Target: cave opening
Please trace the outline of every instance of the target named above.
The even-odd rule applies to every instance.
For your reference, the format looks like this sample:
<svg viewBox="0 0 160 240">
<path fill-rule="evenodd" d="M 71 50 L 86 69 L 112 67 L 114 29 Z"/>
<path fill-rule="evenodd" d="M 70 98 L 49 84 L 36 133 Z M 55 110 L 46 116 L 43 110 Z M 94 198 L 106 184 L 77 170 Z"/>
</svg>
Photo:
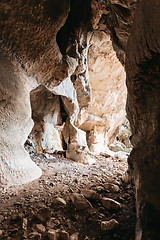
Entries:
<svg viewBox="0 0 160 240">
<path fill-rule="evenodd" d="M 27 145 L 32 140 L 32 147 L 29 149 L 31 158 L 45 172 L 37 183 L 30 184 L 24 196 L 28 199 L 25 205 L 30 204 L 33 210 L 32 200 L 28 196 L 34 188 L 35 194 L 32 193 L 33 202 L 40 204 L 40 208 L 35 204 L 37 214 L 43 210 L 52 212 L 52 218 L 49 219 L 47 225 L 50 229 L 59 228 L 59 224 L 65 230 L 57 230 L 56 234 L 61 234 L 74 236 L 78 236 L 78 239 L 90 239 L 94 238 L 98 239 L 125 239 L 129 236 L 134 239 L 135 224 L 136 218 L 135 206 L 134 187 L 130 181 L 130 177 L 128 173 L 128 167 L 127 158 L 132 148 L 129 138 L 131 134 L 129 123 L 126 118 L 125 105 L 126 100 L 125 87 L 125 75 L 117 57 L 112 52 L 111 56 L 106 56 L 106 52 L 98 53 L 96 59 L 93 59 L 92 55 L 96 47 L 92 45 L 93 49 L 89 49 L 89 70 L 92 93 L 92 98 L 93 104 L 79 112 L 83 120 L 78 123 L 76 118 L 74 128 L 69 120 L 70 112 L 73 108 L 70 100 L 62 95 L 56 93 L 56 90 L 50 91 L 45 87 L 41 86 L 31 91 L 30 95 L 32 115 L 35 124 L 27 142 Z M 79 133 L 78 129 L 86 133 L 87 147 L 87 152 L 85 144 L 81 146 L 81 151 L 90 157 L 94 158 L 95 162 L 90 165 L 84 165 L 76 161 L 70 161 L 70 157 L 66 157 L 66 152 L 74 133 L 75 129 Z M 116 63 L 114 67 L 118 70 L 116 75 L 108 74 L 103 75 L 102 68 L 112 63 Z M 50 141 L 47 133 L 53 131 L 54 133 L 54 141 L 61 141 L 61 149 L 54 147 L 49 147 Z M 109 92 L 108 96 L 101 102 L 100 95 L 104 96 L 104 91 Z M 61 132 L 61 137 L 55 139 L 55 129 Z M 44 225 L 44 222 L 38 214 L 36 217 L 38 223 Z M 113 79 L 117 76 L 117 87 L 113 87 Z M 113 230 L 106 231 L 108 224 L 112 224 Z M 109 40 L 107 46 L 111 51 L 111 43 Z M 105 79 L 108 79 L 108 83 L 104 86 Z M 38 233 L 37 226 L 33 224 L 35 228 L 32 226 Z M 96 85 L 96 80 L 103 84 Z M 114 119 L 115 126 L 110 125 Z M 47 147 L 43 142 L 49 141 Z M 42 201 L 37 199 L 43 199 L 43 205 L 41 206 Z M 123 209 L 123 204 L 125 204 L 125 212 Z M 44 125 L 49 123 L 49 128 Z M 107 135 L 106 142 L 104 133 Z M 96 89 L 98 91 L 98 97 L 96 94 Z M 112 108 L 108 109 L 108 101 L 110 107 Z M 31 212 L 27 214 L 31 217 Z M 20 210 L 16 208 L 17 213 Z M 74 225 L 74 231 L 71 226 Z M 116 121 L 117 115 L 119 119 Z M 67 134 L 71 131 L 71 135 Z M 122 82 L 124 85 L 122 89 Z M 36 152 L 32 150 L 35 148 Z"/>
<path fill-rule="evenodd" d="M 34 165 L 27 171 L 24 180 L 25 166 L 22 172 L 13 171 L 10 164 L 8 168 L 11 173 L 10 184 L 15 177 L 20 176 L 15 185 L 2 193 L 0 208 L 2 215 L 0 219 L 2 239 L 33 239 L 100 240 L 112 239 L 123 240 L 135 238 L 135 225 L 136 219 L 134 186 L 128 173 L 127 156 L 132 148 L 129 141 L 130 135 L 130 128 L 125 116 L 126 94 L 125 83 L 126 75 L 124 69 L 117 58 L 123 58 L 125 49 L 125 43 L 117 29 L 119 19 L 123 21 L 131 17 L 130 10 L 122 5 L 112 4 L 108 1 L 87 1 L 70 1 L 71 5 L 70 10 L 66 9 L 66 1 L 61 0 L 57 3 L 48 4 L 52 9 L 47 12 L 44 0 L 37 7 L 33 7 L 30 12 L 32 16 L 43 16 L 43 9 L 45 9 L 45 24 L 38 18 L 35 24 L 41 24 L 36 28 L 35 43 L 36 49 L 41 48 L 38 55 L 34 49 L 27 49 L 28 42 L 25 46 L 25 52 L 34 53 L 34 61 L 24 55 L 22 69 L 17 71 L 20 76 L 19 81 L 22 85 L 21 90 L 18 84 L 14 84 L 21 93 L 25 90 L 24 99 L 24 104 L 27 110 L 23 112 L 24 117 L 19 119 L 23 125 L 18 125 L 22 129 L 19 135 L 23 136 L 22 145 L 32 125 L 31 114 L 35 124 L 25 146 L 33 161 L 28 162 L 28 166 L 35 161 L 39 173 L 34 177 Z M 23 106 L 22 93 L 15 97 L 19 98 L 15 104 L 17 108 L 19 101 Z M 117 46 L 113 49 L 114 41 L 121 46 L 123 51 L 119 51 Z M 18 33 L 27 31 L 17 27 Z M 39 36 L 43 36 L 42 40 L 43 48 L 40 44 Z M 64 16 L 59 16 L 58 12 L 64 12 Z M 26 127 L 29 122 L 29 129 L 25 132 Z M 25 159 L 25 155 L 21 155 L 21 160 Z M 20 183 L 26 183 L 25 185 L 16 186 Z M 102 5 L 100 13 L 98 4 Z M 106 25 L 112 33 L 105 29 Z M 10 12 L 10 6 L 5 10 Z M 32 169 L 32 175 L 27 176 Z M 54 18 L 54 6 L 56 10 Z M 113 32 L 114 38 L 110 38 Z M 57 21 L 56 25 L 53 20 Z M 30 95 L 30 103 L 28 99 Z"/>
</svg>

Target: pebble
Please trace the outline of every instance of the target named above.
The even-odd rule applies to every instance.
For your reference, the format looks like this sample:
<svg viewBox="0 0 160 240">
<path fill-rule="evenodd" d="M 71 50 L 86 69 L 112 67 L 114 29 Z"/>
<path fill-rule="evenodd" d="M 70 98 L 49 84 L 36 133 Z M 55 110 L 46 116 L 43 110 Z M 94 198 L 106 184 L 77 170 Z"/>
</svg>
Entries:
<svg viewBox="0 0 160 240">
<path fill-rule="evenodd" d="M 0 223 L 4 220 L 4 216 L 2 215 L 0 215 Z"/>
<path fill-rule="evenodd" d="M 52 202 L 54 207 L 54 205 L 62 206 L 66 206 L 67 205 L 66 201 L 62 198 L 56 198 L 52 200 L 54 201 Z"/>
<path fill-rule="evenodd" d="M 58 239 L 65 240 L 69 240 L 69 236 L 68 232 L 67 232 L 64 230 L 57 230 L 58 235 Z"/>
<path fill-rule="evenodd" d="M 45 233 L 46 232 L 46 228 L 41 224 L 37 224 L 34 226 L 34 230 L 35 230 L 40 233 Z"/>
<path fill-rule="evenodd" d="M 31 232 L 28 237 L 30 238 L 28 239 L 32 239 L 41 240 L 41 234 L 37 232 Z"/>
<path fill-rule="evenodd" d="M 101 230 L 103 231 L 107 231 L 115 229 L 119 224 L 115 219 L 113 219 L 109 221 L 102 221 L 101 224 Z"/>
<path fill-rule="evenodd" d="M 85 195 L 83 196 L 89 199 L 101 199 L 101 195 L 97 193 L 97 192 L 93 190 L 89 190 L 83 189 L 81 192 L 82 195 Z"/>
<path fill-rule="evenodd" d="M 100 182 L 101 181 L 99 177 L 95 176 L 94 177 L 93 175 L 92 180 L 96 182 Z"/>
<path fill-rule="evenodd" d="M 104 186 L 105 189 L 111 192 L 119 192 L 120 190 L 119 186 L 118 186 L 114 184 L 109 183 L 105 183 Z"/>
<path fill-rule="evenodd" d="M 103 206 L 107 209 L 119 210 L 121 208 L 121 204 L 118 202 L 110 198 L 102 198 L 101 201 Z"/>
<path fill-rule="evenodd" d="M 23 218 L 22 221 L 22 229 L 26 231 L 27 231 L 27 227 L 28 221 L 26 218 Z"/>
<path fill-rule="evenodd" d="M 78 240 L 79 233 L 77 232 L 75 233 L 70 236 L 70 240 Z"/>
<path fill-rule="evenodd" d="M 55 230 L 49 230 L 47 234 L 47 235 L 49 239 L 50 240 L 57 240 L 57 234 Z"/>
<path fill-rule="evenodd" d="M 38 219 L 43 222 L 49 221 L 51 217 L 51 212 L 49 208 L 45 207 L 43 208 L 42 208 L 38 211 L 37 216 Z"/>
<path fill-rule="evenodd" d="M 78 210 L 84 210 L 89 208 L 93 208 L 91 204 L 82 194 L 74 193 L 70 196 L 70 198 L 75 206 Z"/>
<path fill-rule="evenodd" d="M 122 181 L 127 184 L 131 183 L 130 182 L 130 177 L 128 173 L 126 172 L 122 177 Z"/>
</svg>

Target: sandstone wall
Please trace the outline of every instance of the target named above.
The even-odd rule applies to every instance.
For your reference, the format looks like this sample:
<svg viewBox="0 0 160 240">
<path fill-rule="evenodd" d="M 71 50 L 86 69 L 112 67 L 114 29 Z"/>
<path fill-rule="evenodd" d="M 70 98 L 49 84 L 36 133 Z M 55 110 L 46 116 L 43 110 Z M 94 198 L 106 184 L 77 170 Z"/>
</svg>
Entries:
<svg viewBox="0 0 160 240">
<path fill-rule="evenodd" d="M 160 155 L 159 135 L 160 97 L 160 92 L 159 77 L 160 71 L 159 67 L 160 60 L 159 56 L 160 50 L 160 31 L 159 33 L 160 25 L 159 17 L 160 11 L 160 2 L 156 0 L 152 1 L 143 0 L 141 3 L 136 15 L 131 35 L 129 39 L 127 51 L 127 60 L 126 64 L 128 93 L 127 104 L 127 115 L 130 121 L 132 129 L 132 143 L 134 147 L 129 158 L 129 163 L 134 179 L 136 187 L 137 213 L 138 219 L 136 237 L 137 240 L 142 239 L 158 239 L 160 235 L 160 227 L 159 223 L 160 211 L 160 181 L 159 177 L 160 165 Z"/>
</svg>

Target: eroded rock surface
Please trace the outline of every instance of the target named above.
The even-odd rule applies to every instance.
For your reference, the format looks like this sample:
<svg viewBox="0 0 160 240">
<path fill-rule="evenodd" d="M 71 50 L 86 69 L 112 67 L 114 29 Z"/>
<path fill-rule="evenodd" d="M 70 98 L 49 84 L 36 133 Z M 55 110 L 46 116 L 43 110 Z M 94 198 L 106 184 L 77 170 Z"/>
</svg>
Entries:
<svg viewBox="0 0 160 240">
<path fill-rule="evenodd" d="M 136 239 L 157 239 L 159 232 L 160 200 L 159 172 L 160 168 L 159 159 L 159 104 L 160 100 L 159 93 L 159 54 L 160 50 L 159 19 L 160 4 L 158 0 L 148 1 L 129 0 L 87 1 L 43 0 L 39 4 L 35 1 L 10 0 L 12 1 L 3 0 L 0 4 L 0 40 L 1 44 L 0 69 L 0 90 L 1 94 L 0 107 L 0 136 L 1 140 L 0 149 L 0 177 L 1 185 L 21 184 L 40 177 L 42 171 L 31 160 L 23 146 L 33 127 L 32 115 L 35 123 L 32 134 L 38 153 L 52 152 L 56 149 L 60 150 L 67 146 L 67 157 L 77 161 L 86 163 L 91 156 L 89 149 L 95 153 L 105 152 L 113 135 L 124 116 L 125 94 L 125 72 L 116 57 L 116 55 L 122 64 L 126 65 L 128 94 L 127 107 L 127 114 L 131 124 L 133 150 L 129 158 L 130 170 L 136 184 L 137 212 L 138 219 Z M 138 10 L 134 20 L 134 15 L 138 6 Z M 127 59 L 125 63 L 125 52 L 127 52 Z M 128 36 L 130 36 L 127 48 Z"/>
<path fill-rule="evenodd" d="M 159 174 L 160 168 L 159 155 L 160 151 L 159 138 L 160 95 L 159 75 L 160 73 L 159 64 L 160 60 L 159 56 L 160 50 L 160 36 L 159 32 L 160 24 L 159 20 L 160 6 L 160 2 L 155 0 L 151 2 L 144 0 L 141 3 L 135 18 L 132 32 L 128 43 L 127 56 L 127 62 L 126 66 L 127 76 L 128 96 L 127 103 L 127 114 L 131 123 L 132 133 L 132 143 L 134 148 L 129 158 L 129 164 L 133 174 L 136 186 L 137 210 L 138 219 L 137 228 L 137 234 L 136 239 L 158 239 L 160 235 L 159 227 L 160 207 L 160 180 Z"/>
<path fill-rule="evenodd" d="M 25 150 L 23 146 L 33 126 L 33 120 L 31 119 L 30 92 L 37 84 L 35 80 L 26 76 L 25 72 L 15 66 L 16 63 L 11 62 L 6 53 L 1 49 L 0 52 L 0 91 L 1 95 L 0 106 L 0 124 L 1 128 L 0 135 L 1 140 L 0 147 L 0 184 L 10 186 L 8 185 L 21 184 L 33 180 L 41 176 L 41 170 L 30 158 L 29 154 Z"/>
</svg>

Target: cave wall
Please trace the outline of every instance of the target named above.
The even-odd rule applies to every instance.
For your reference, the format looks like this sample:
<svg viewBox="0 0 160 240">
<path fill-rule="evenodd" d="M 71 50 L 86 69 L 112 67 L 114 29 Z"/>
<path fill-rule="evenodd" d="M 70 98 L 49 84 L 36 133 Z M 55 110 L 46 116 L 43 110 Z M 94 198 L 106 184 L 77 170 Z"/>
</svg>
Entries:
<svg viewBox="0 0 160 240">
<path fill-rule="evenodd" d="M 159 33 L 160 25 L 159 17 L 160 11 L 160 2 L 155 0 L 151 2 L 145 0 L 141 2 L 136 15 L 132 31 L 129 40 L 127 50 L 127 59 L 126 63 L 127 81 L 128 94 L 127 103 L 127 115 L 131 123 L 132 131 L 132 143 L 134 147 L 129 158 L 129 163 L 132 174 L 134 177 L 136 188 L 137 212 L 138 219 L 136 233 L 136 239 L 159 239 L 160 233 L 160 226 L 159 222 L 160 212 L 160 174 L 159 176 L 160 168 L 160 143 L 159 145 L 160 133 L 160 86 L 159 82 L 160 70 L 160 31 Z"/>
<path fill-rule="evenodd" d="M 67 157 L 80 162 L 85 162 L 89 161 L 90 157 L 88 145 L 93 152 L 98 153 L 107 149 L 107 145 L 114 132 L 124 117 L 125 87 L 125 74 L 123 68 L 117 59 L 114 51 L 116 42 L 112 45 L 109 35 L 110 27 L 106 27 L 111 22 L 111 17 L 119 19 L 119 11 L 114 9 L 115 4 L 111 2 L 106 4 L 102 1 L 58 1 L 44 0 L 39 4 L 35 1 L 27 1 L 23 4 L 21 0 L 15 1 L 2 0 L 0 4 L 1 13 L 0 18 L 0 31 L 1 47 L 12 65 L 14 61 L 13 73 L 18 71 L 20 82 L 24 71 L 27 80 L 30 84 L 35 83 L 27 92 L 32 91 L 30 97 L 33 117 L 35 124 L 33 131 L 34 138 L 38 153 L 49 152 L 53 152 L 55 148 L 62 148 L 62 134 L 64 140 L 67 145 Z M 61 126 L 60 113 L 60 105 L 58 96 L 60 96 L 67 114 L 67 118 L 63 127 Z M 2 91 L 5 91 L 6 99 L 10 97 L 8 86 L 3 87 L 4 81 L 2 77 Z M 95 129 L 87 129 L 88 122 L 90 123 L 90 117 Z M 100 88 L 98 94 L 93 90 L 96 85 Z M 108 75 L 104 76 L 106 72 L 102 69 L 108 66 Z M 103 141 L 102 147 L 98 145 L 98 141 Z M 118 52 L 123 50 L 120 43 Z M 104 101 L 105 92 L 109 92 Z M 102 100 L 99 95 L 103 98 L 104 105 L 100 103 Z M 29 133 L 28 131 L 24 136 L 25 140 Z M 32 112 L 28 111 L 28 118 Z M 47 90 L 40 91 L 41 87 Z M 78 9 L 83 9 L 81 14 Z M 109 93 L 114 90 L 114 95 Z M 103 57 L 99 56 L 103 51 Z M 54 126 L 58 125 L 59 130 Z M 9 171 L 13 171 L 11 166 Z M 102 95 L 101 88 L 104 90 Z M 91 98 L 93 101 L 91 105 Z"/>
<path fill-rule="evenodd" d="M 1 137 L 0 166 L 0 182 L 1 186 L 7 186 L 29 182 L 41 176 L 42 171 L 34 163 L 30 158 L 28 153 L 24 149 L 24 144 L 34 125 L 31 117 L 30 92 L 40 85 L 45 85 L 50 89 L 57 85 L 68 76 L 68 65 L 63 58 L 56 41 L 56 36 L 58 31 L 64 24 L 68 15 L 69 7 L 69 2 L 65 1 L 41 1 L 38 5 L 36 1 L 9 1 L 4 0 L 0 2 L 0 45 L 1 51 L 0 68 L 1 66 L 0 74 L 1 110 L 0 139 Z"/>
<path fill-rule="evenodd" d="M 136 240 L 149 239 L 158 239 L 160 234 L 159 230 L 160 204 L 160 190 L 159 172 L 160 168 L 159 157 L 159 133 L 160 99 L 159 95 L 160 37 L 160 24 L 159 20 L 160 4 L 158 0 L 149 1 L 145 0 L 110 0 L 106 1 L 100 0 L 83 1 L 65 0 L 44 0 L 39 3 L 35 0 L 31 1 L 13 0 L 1 0 L 0 5 L 0 90 L 1 94 L 0 107 L 0 186 L 26 183 L 41 176 L 41 171 L 31 160 L 23 145 L 33 127 L 32 115 L 35 122 L 34 133 L 38 141 L 39 152 L 54 150 L 54 139 L 50 148 L 46 141 L 50 142 L 51 138 L 47 133 L 57 130 L 57 134 L 62 134 L 67 146 L 67 156 L 74 160 L 86 163 L 89 158 L 88 144 L 94 151 L 94 145 L 99 140 L 106 141 L 106 131 L 109 139 L 114 132 L 115 126 L 110 123 L 115 116 L 120 115 L 119 111 L 115 112 L 110 109 L 111 115 L 106 121 L 104 112 L 108 109 L 102 106 L 101 110 L 95 114 L 95 104 L 100 109 L 99 99 L 94 88 L 99 80 L 106 82 L 105 78 L 101 79 L 100 73 L 104 74 L 100 66 L 105 66 L 114 63 L 119 70 L 116 75 L 107 76 L 108 81 L 117 80 L 117 86 L 110 84 L 110 89 L 116 89 L 117 95 L 114 99 L 119 99 L 114 106 L 121 107 L 124 97 L 120 94 L 124 77 L 123 68 L 115 57 L 114 50 L 121 63 L 126 66 L 128 95 L 127 100 L 127 116 L 131 124 L 133 149 L 128 160 L 131 174 L 136 186 L 137 216 Z M 62 126 L 62 119 L 60 115 L 60 96 L 67 114 L 63 128 L 59 133 L 55 126 Z M 43 102 L 42 106 L 36 103 L 36 91 L 41 86 L 46 92 L 41 100 L 49 99 Z M 108 54 L 107 50 L 113 54 L 101 62 L 96 59 L 101 53 L 99 46 L 104 54 Z M 110 102 L 111 95 L 106 94 L 107 102 Z M 109 45 L 102 44 L 105 37 Z M 115 72 L 115 68 L 110 67 L 108 71 Z M 94 126 L 93 135 L 89 125 Z M 91 92 L 94 105 L 91 106 Z M 40 113 L 35 109 L 40 108 Z M 104 88 L 108 91 L 108 85 Z M 137 8 L 138 8 L 135 18 L 134 17 Z M 100 45 L 96 45 L 98 41 Z"/>
<path fill-rule="evenodd" d="M 41 169 L 31 160 L 29 155 L 24 148 L 24 144 L 34 124 L 31 118 L 30 92 L 37 84 L 35 80 L 30 77 L 26 76 L 25 72 L 18 68 L 16 62 L 11 62 L 7 55 L 1 48 L 0 53 L 0 118 L 0 160 L 0 186 L 7 186 L 17 184 L 21 184 L 26 182 L 31 181 L 41 176 Z"/>
</svg>

